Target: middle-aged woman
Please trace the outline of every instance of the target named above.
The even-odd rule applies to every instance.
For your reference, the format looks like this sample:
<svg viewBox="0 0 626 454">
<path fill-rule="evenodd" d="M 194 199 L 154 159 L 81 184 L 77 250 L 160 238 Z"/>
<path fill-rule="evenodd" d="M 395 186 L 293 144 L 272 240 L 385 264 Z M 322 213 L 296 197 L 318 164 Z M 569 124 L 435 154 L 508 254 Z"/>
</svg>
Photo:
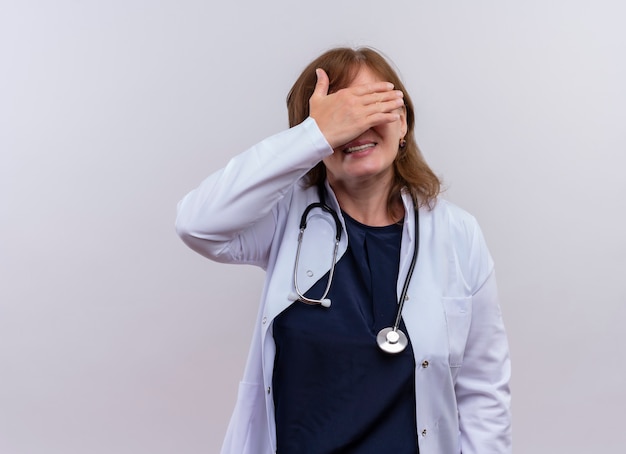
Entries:
<svg viewBox="0 0 626 454">
<path fill-rule="evenodd" d="M 414 109 L 410 97 L 390 64 L 376 50 L 338 48 L 325 53 L 308 65 L 292 88 L 287 99 L 290 129 L 264 140 L 236 157 L 178 203 L 177 230 L 185 242 L 196 251 L 218 262 L 252 264 L 262 267 L 267 273 L 249 356 L 222 453 L 310 453 L 503 454 L 511 452 L 509 401 L 510 368 L 507 342 L 497 297 L 493 263 L 474 217 L 439 197 L 440 182 L 421 157 L 414 136 Z"/>
</svg>

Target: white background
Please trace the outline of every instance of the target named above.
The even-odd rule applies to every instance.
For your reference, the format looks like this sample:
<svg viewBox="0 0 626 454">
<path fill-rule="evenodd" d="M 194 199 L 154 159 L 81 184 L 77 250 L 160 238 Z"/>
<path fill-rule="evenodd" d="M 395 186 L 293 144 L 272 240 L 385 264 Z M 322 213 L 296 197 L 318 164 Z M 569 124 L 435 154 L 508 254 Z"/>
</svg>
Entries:
<svg viewBox="0 0 626 454">
<path fill-rule="evenodd" d="M 263 275 L 258 269 L 213 264 L 185 248 L 173 231 L 176 201 L 232 155 L 287 126 L 284 98 L 302 68 L 322 51 L 337 45 L 370 45 L 381 49 L 397 64 L 417 107 L 417 138 L 430 164 L 449 186 L 446 196 L 478 217 L 496 261 L 503 309 L 512 348 L 515 450 L 518 454 L 620 452 L 626 442 L 623 426 L 626 368 L 621 330 L 626 313 L 625 167 L 626 135 L 626 5 L 619 0 L 431 1 L 399 0 L 320 0 L 304 3 L 282 0 L 213 2 L 209 0 L 0 1 L 0 454 L 194 454 L 218 452 L 243 368 Z"/>
</svg>

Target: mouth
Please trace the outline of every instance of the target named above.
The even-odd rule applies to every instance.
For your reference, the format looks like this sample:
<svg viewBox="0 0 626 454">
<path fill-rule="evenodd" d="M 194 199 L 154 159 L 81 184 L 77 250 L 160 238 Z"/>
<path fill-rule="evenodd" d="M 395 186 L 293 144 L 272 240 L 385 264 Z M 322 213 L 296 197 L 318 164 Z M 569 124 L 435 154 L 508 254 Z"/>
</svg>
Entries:
<svg viewBox="0 0 626 454">
<path fill-rule="evenodd" d="M 351 145 L 344 148 L 342 149 L 343 153 L 349 154 L 361 152 L 370 148 L 376 147 L 377 143 L 373 142 L 367 142 L 369 143 Z"/>
</svg>

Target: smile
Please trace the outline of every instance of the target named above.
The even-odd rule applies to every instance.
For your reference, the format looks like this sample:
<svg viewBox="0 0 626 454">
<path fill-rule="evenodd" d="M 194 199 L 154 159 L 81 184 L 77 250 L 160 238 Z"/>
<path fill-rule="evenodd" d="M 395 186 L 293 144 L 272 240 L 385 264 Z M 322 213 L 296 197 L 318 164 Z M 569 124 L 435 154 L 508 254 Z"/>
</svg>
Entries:
<svg viewBox="0 0 626 454">
<path fill-rule="evenodd" d="M 378 144 L 375 143 L 369 143 L 365 144 L 354 146 L 349 147 L 343 150 L 343 152 L 348 154 L 360 152 L 367 149 L 374 147 Z"/>
</svg>

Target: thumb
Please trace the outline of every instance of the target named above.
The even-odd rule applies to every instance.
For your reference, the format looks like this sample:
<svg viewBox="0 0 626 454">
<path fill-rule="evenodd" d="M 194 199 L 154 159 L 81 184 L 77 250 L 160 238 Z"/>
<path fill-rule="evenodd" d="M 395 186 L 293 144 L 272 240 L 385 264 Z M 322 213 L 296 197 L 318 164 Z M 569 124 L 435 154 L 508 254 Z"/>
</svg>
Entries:
<svg viewBox="0 0 626 454">
<path fill-rule="evenodd" d="M 315 96 L 322 97 L 328 95 L 329 83 L 329 79 L 327 73 L 321 68 L 317 68 L 316 71 L 317 80 L 313 94 Z"/>
</svg>

